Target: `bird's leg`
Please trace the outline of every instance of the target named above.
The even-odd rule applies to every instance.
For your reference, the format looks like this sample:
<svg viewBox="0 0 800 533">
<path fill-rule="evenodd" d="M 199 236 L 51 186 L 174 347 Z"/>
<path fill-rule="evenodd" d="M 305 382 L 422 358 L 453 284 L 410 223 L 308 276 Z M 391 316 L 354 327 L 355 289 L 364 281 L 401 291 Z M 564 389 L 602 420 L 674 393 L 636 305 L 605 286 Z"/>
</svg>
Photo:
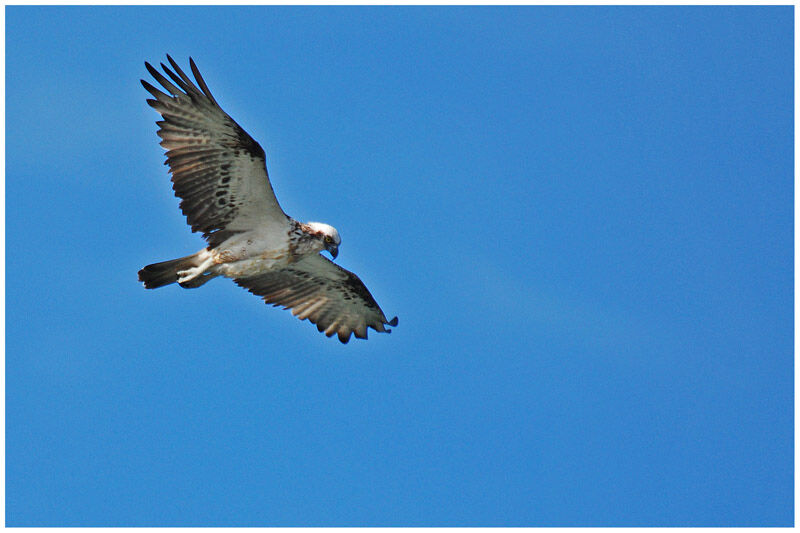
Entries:
<svg viewBox="0 0 800 533">
<path fill-rule="evenodd" d="M 202 260 L 199 265 L 188 269 L 179 271 L 177 272 L 178 278 L 178 283 L 185 283 L 194 279 L 201 275 L 210 267 L 214 264 L 213 256 L 207 252 L 201 256 Z"/>
</svg>

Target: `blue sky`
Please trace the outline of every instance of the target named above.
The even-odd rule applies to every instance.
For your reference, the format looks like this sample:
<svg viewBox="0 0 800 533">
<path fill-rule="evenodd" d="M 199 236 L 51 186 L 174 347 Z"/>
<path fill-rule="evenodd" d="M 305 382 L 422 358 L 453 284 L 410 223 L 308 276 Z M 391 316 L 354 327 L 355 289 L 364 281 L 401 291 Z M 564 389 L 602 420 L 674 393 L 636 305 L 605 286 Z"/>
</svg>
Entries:
<svg viewBox="0 0 800 533">
<path fill-rule="evenodd" d="M 530 526 L 605 525 L 789 526 L 793 518 L 793 7 L 503 8 L 100 8 L 6 7 L 6 521 L 9 526 L 347 525 Z M 146 292 L 135 277 L 142 265 L 195 252 L 204 243 L 188 229 L 173 196 L 156 134 L 156 113 L 145 104 L 143 61 L 162 62 L 168 52 L 184 67 L 192 55 L 220 104 L 265 148 L 274 189 L 285 211 L 298 219 L 328 221 L 342 234 L 338 264 L 359 274 L 388 315 L 401 317 L 395 333 L 343 345 L 222 279 L 190 292 L 175 286 Z"/>
</svg>

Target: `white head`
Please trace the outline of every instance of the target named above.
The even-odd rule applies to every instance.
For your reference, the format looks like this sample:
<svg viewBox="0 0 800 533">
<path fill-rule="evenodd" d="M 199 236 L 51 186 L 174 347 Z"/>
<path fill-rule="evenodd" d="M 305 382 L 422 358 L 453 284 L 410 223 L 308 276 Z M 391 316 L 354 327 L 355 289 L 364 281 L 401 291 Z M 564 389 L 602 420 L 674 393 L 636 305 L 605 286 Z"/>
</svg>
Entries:
<svg viewBox="0 0 800 533">
<path fill-rule="evenodd" d="M 306 224 L 315 234 L 319 235 L 324 249 L 328 251 L 335 260 L 338 254 L 338 247 L 341 242 L 341 239 L 337 230 L 331 226 L 327 224 L 316 222 L 310 222 Z"/>
</svg>

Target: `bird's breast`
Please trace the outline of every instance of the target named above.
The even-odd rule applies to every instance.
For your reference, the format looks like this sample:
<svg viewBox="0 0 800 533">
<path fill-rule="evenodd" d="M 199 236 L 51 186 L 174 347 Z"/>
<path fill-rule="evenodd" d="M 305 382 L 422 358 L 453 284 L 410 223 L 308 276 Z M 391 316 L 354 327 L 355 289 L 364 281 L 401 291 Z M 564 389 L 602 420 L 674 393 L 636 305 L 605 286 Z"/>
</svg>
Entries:
<svg viewBox="0 0 800 533">
<path fill-rule="evenodd" d="M 288 252 L 286 242 L 276 242 L 272 235 L 263 235 L 253 232 L 248 232 L 237 236 L 226 241 L 212 251 L 212 256 L 216 265 L 216 271 L 224 276 L 233 278 L 254 276 L 268 271 L 274 268 L 285 266 L 288 262 Z"/>
<path fill-rule="evenodd" d="M 286 265 L 286 261 L 281 257 L 268 257 L 265 253 L 265 257 L 259 256 L 238 260 L 216 265 L 215 269 L 218 273 L 230 278 L 241 278 L 254 276 L 263 274 L 277 268 L 281 268 Z"/>
</svg>

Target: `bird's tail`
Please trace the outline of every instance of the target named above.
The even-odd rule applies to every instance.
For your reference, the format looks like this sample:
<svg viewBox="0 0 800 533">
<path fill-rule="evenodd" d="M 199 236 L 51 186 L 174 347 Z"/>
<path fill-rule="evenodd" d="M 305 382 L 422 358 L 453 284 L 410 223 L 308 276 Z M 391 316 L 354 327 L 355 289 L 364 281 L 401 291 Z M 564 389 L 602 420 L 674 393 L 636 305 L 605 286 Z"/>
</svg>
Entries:
<svg viewBox="0 0 800 533">
<path fill-rule="evenodd" d="M 179 278 L 178 272 L 185 271 L 194 268 L 202 267 L 205 263 L 209 253 L 204 249 L 194 254 L 180 258 L 148 265 L 138 272 L 138 277 L 139 281 L 144 283 L 146 289 L 153 289 L 178 282 Z M 207 274 L 200 273 L 193 278 L 179 284 L 184 288 L 193 288 L 201 286 L 215 276 Z"/>
</svg>

